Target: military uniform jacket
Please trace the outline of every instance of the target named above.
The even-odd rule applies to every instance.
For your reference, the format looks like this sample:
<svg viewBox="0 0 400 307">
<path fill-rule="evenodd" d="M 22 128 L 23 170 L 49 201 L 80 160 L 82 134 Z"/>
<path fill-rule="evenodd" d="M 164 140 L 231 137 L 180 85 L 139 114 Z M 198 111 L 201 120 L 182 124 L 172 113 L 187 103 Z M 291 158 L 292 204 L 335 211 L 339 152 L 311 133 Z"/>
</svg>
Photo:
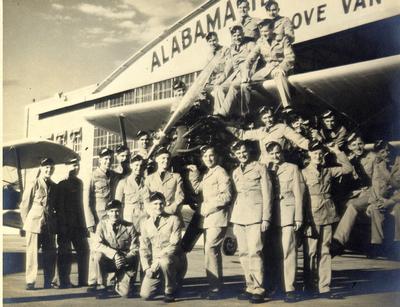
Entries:
<svg viewBox="0 0 400 307">
<path fill-rule="evenodd" d="M 221 166 L 218 165 L 213 168 L 208 170 L 203 176 L 202 180 L 200 180 L 200 176 L 196 173 L 189 173 L 189 179 L 192 185 L 193 189 L 197 194 L 202 193 L 203 201 L 200 208 L 200 214 L 204 219 L 203 228 L 221 227 L 225 227 L 228 225 L 229 205 L 232 198 L 232 190 L 230 178 L 226 172 Z M 206 212 L 210 212 L 210 210 L 214 212 L 206 216 Z"/>
<path fill-rule="evenodd" d="M 225 68 L 223 76 L 224 80 L 233 81 L 237 77 L 241 77 L 241 74 L 247 72 L 245 62 L 251 52 L 255 46 L 255 42 L 243 40 L 243 42 L 237 47 L 234 43 L 229 47 L 225 53 Z"/>
<path fill-rule="evenodd" d="M 71 176 L 65 180 L 60 181 L 58 185 L 58 195 L 56 205 L 57 218 L 59 231 L 66 231 L 67 229 L 72 227 L 77 228 L 86 228 L 83 203 L 83 185 L 82 180 L 76 177 Z"/>
<path fill-rule="evenodd" d="M 316 225 L 328 225 L 336 222 L 340 219 L 337 215 L 335 205 L 332 199 L 331 190 L 332 179 L 350 173 L 354 170 L 343 153 L 337 153 L 338 162 L 343 166 L 317 169 L 314 165 L 311 164 L 301 171 L 302 173 L 306 184 L 307 192 L 306 196 L 307 196 L 308 207 L 306 212 L 308 221 L 309 222 Z"/>
<path fill-rule="evenodd" d="M 119 181 L 116 189 L 115 198 L 116 199 L 124 203 L 124 206 L 130 206 L 135 208 L 135 210 L 143 210 L 144 200 L 143 201 L 144 195 L 144 180 L 145 179 L 141 178 L 139 184 L 136 181 L 134 175 L 130 175 Z"/>
<path fill-rule="evenodd" d="M 181 231 L 182 233 L 181 223 L 178 217 L 173 215 L 161 215 L 159 218 L 158 228 L 155 224 L 155 221 L 153 217 L 146 219 L 141 226 L 140 247 L 140 258 L 143 270 L 144 271 L 149 268 L 154 260 L 158 258 L 171 257 L 177 253 L 181 239 Z"/>
<path fill-rule="evenodd" d="M 257 40 L 255 47 L 251 52 L 246 60 L 246 64 L 245 65 L 247 70 L 250 70 L 254 64 L 256 60 L 260 57 L 266 62 L 265 71 L 266 78 L 274 69 L 278 67 L 282 69 L 286 73 L 287 73 L 294 68 L 295 56 L 289 39 L 285 37 L 281 40 L 273 39 L 270 43 L 263 36 Z"/>
<path fill-rule="evenodd" d="M 339 146 L 340 148 L 345 142 L 345 140 L 347 136 L 348 135 L 347 130 L 344 126 L 341 126 L 334 130 L 320 129 L 319 133 L 321 137 L 320 141 L 324 142 L 325 143 L 333 142 Z"/>
<path fill-rule="evenodd" d="M 253 161 L 246 165 L 243 171 L 240 166 L 234 170 L 232 176 L 237 195 L 232 209 L 231 222 L 236 224 L 245 225 L 249 225 L 259 223 L 263 221 L 271 221 L 272 201 L 272 186 L 270 178 L 264 165 L 256 161 Z"/>
<path fill-rule="evenodd" d="M 55 204 L 57 196 L 57 186 L 53 181 L 49 179 L 46 184 L 45 180 L 39 177 L 34 182 L 27 186 L 23 194 L 21 204 L 20 202 L 21 218 L 24 224 L 23 229 L 28 232 L 40 234 L 44 231 L 52 233 L 56 233 L 56 223 Z"/>
<path fill-rule="evenodd" d="M 267 164 L 268 160 L 265 145 L 272 141 L 278 142 L 283 148 L 285 138 L 291 141 L 299 147 L 303 149 L 307 150 L 309 141 L 301 135 L 293 130 L 293 129 L 282 123 L 276 124 L 268 130 L 264 127 L 252 130 L 246 130 L 234 128 L 229 128 L 230 131 L 238 138 L 242 140 L 250 140 L 259 141 L 259 143 L 261 154 L 260 158 L 261 162 Z"/>
<path fill-rule="evenodd" d="M 100 221 L 97 212 L 104 212 L 107 203 L 113 199 L 115 190 L 115 186 L 119 177 L 114 171 L 110 170 L 105 173 L 100 168 L 96 168 L 93 172 L 89 188 L 89 196 L 88 207 L 85 211 L 87 227 L 91 227 L 96 225 Z"/>
<path fill-rule="evenodd" d="M 376 153 L 365 151 L 361 156 L 357 157 L 353 156 L 350 160 L 353 167 L 353 177 L 355 185 L 354 186 L 354 190 L 352 196 L 358 195 L 362 190 L 368 190 L 371 186 L 371 182 L 373 170 L 376 158 Z"/>
<path fill-rule="evenodd" d="M 284 226 L 293 225 L 295 221 L 303 223 L 303 205 L 305 186 L 303 177 L 297 165 L 284 162 L 278 166 L 277 170 L 270 170 L 271 177 L 273 178 L 274 194 L 273 223 L 279 226 Z"/>
<path fill-rule="evenodd" d="M 246 16 L 240 23 L 243 29 L 245 38 L 254 42 L 258 39 L 260 35 L 258 27 L 258 25 L 260 21 L 259 19 L 250 17 L 251 16 Z"/>
<path fill-rule="evenodd" d="M 372 189 L 371 193 L 370 202 L 373 203 L 379 200 L 383 200 L 390 199 L 392 196 L 400 191 L 399 179 L 400 169 L 400 157 L 396 157 L 391 165 L 387 162 L 382 160 L 376 159 L 373 170 L 372 179 Z"/>
<path fill-rule="evenodd" d="M 276 34 L 276 39 L 279 41 L 283 39 L 285 36 L 289 41 L 292 44 L 295 40 L 294 28 L 292 23 L 290 19 L 287 17 L 281 16 L 277 16 L 272 20 L 274 29 L 274 33 Z"/>
<path fill-rule="evenodd" d="M 162 181 L 159 172 L 156 172 L 150 175 L 145 179 L 144 186 L 144 199 L 147 203 L 151 192 L 159 192 L 163 194 L 166 200 L 166 205 L 164 211 L 168 214 L 180 214 L 180 206 L 184 199 L 184 194 L 183 190 L 182 179 L 180 175 L 176 173 L 172 173 L 168 171 L 165 172 L 164 178 Z"/>
<path fill-rule="evenodd" d="M 109 259 L 113 259 L 117 253 L 123 254 L 125 257 L 129 257 L 137 255 L 139 246 L 138 245 L 138 233 L 132 224 L 127 222 L 123 220 L 119 222 L 117 228 L 117 232 L 114 232 L 113 225 L 106 215 L 99 223 L 96 230 L 95 243 L 95 250 L 102 253 Z"/>
</svg>

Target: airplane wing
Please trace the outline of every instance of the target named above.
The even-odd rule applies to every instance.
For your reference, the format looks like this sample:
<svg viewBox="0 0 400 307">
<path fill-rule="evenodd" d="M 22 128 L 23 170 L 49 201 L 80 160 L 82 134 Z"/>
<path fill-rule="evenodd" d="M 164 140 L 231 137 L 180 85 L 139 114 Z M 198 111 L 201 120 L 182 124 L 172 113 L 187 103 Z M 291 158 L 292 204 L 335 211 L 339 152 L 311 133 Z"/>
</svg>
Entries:
<svg viewBox="0 0 400 307">
<path fill-rule="evenodd" d="M 177 98 L 171 98 L 153 102 L 147 102 L 112 108 L 104 110 L 99 110 L 87 115 L 85 118 L 88 122 L 98 127 L 117 134 L 120 134 L 120 119 L 121 115 L 124 119 L 125 128 L 127 137 L 131 139 L 136 138 L 136 135 L 139 130 L 143 130 L 147 131 L 152 130 L 157 130 L 169 120 L 171 107 L 177 100 Z"/>
<path fill-rule="evenodd" d="M 311 96 L 315 97 L 321 108 L 329 107 L 341 113 L 345 114 L 355 122 L 360 123 L 371 118 L 371 114 L 378 114 L 385 105 L 399 97 L 398 92 L 400 77 L 400 55 L 311 72 L 290 76 L 289 81 L 304 100 Z M 176 117 L 170 115 L 171 106 L 176 102 L 175 98 L 167 99 L 160 101 L 150 102 L 118 107 L 110 109 L 96 111 L 86 116 L 87 120 L 94 125 L 118 134 L 120 130 L 119 117 L 123 115 L 126 128 L 127 138 L 135 138 L 137 131 L 142 130 L 157 130 L 163 127 L 170 127 L 171 119 L 181 117 L 187 111 L 194 94 L 190 92 L 186 99 L 182 99 L 175 113 Z M 279 96 L 274 80 L 268 80 L 263 83 L 262 101 L 266 104 L 270 101 L 279 102 Z"/>
<path fill-rule="evenodd" d="M 40 139 L 23 139 L 3 144 L 3 166 L 8 166 L 23 169 L 38 167 L 41 159 L 45 157 L 49 157 L 53 159 L 56 164 L 63 163 L 69 159 L 74 158 L 79 158 L 79 155 L 69 148 L 57 143 L 51 141 Z"/>
<path fill-rule="evenodd" d="M 370 119 L 375 115 L 380 114 L 385 107 L 394 102 L 398 103 L 400 78 L 400 55 L 378 59 L 301 74 L 294 75 L 289 77 L 290 84 L 304 97 L 314 97 L 321 105 L 324 109 L 329 107 L 339 112 L 359 124 Z M 271 95 L 271 99 L 279 101 L 275 83 L 272 79 L 263 83 L 264 89 Z"/>
</svg>

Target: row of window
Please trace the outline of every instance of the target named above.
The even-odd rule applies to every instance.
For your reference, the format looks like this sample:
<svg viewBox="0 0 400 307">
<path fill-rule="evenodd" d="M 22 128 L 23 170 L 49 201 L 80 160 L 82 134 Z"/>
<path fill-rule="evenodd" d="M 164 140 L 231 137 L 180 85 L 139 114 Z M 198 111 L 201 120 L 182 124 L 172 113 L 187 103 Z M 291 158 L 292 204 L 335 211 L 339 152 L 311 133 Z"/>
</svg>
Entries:
<svg viewBox="0 0 400 307">
<path fill-rule="evenodd" d="M 191 86 L 200 72 L 196 72 L 184 75 L 137 88 L 109 97 L 103 99 L 95 104 L 95 109 L 104 109 L 133 104 L 169 98 L 173 97 L 173 85 L 176 81 L 180 80 L 184 82 L 188 88 Z M 102 148 L 109 148 L 113 150 L 119 145 L 122 144 L 122 138 L 118 135 L 111 133 L 99 128 L 95 127 L 94 133 L 93 154 L 93 168 L 97 167 L 98 154 Z M 137 141 L 128 141 L 128 145 L 132 153 L 134 153 L 138 150 Z"/>
</svg>

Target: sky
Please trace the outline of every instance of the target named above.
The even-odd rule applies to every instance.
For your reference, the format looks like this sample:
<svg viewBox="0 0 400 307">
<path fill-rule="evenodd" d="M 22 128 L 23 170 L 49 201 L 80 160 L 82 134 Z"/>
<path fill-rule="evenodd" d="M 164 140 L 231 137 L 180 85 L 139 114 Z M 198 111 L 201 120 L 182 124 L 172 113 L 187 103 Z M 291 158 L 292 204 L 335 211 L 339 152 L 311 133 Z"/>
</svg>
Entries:
<svg viewBox="0 0 400 307">
<path fill-rule="evenodd" d="M 102 81 L 116 68 L 145 44 L 162 33 L 164 29 L 206 1 L 204 0 L 70 0 L 3 0 L 3 142 L 24 138 L 24 105 L 52 96 L 61 91 L 65 92 Z"/>
</svg>

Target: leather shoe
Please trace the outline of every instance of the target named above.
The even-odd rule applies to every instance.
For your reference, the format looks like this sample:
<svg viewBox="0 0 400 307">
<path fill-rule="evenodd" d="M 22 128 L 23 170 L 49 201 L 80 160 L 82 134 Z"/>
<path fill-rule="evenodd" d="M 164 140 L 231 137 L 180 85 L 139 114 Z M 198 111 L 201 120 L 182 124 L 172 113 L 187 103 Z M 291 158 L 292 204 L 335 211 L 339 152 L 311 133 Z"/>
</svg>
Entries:
<svg viewBox="0 0 400 307">
<path fill-rule="evenodd" d="M 325 293 L 320 293 L 319 296 L 321 298 L 336 300 L 337 299 L 342 299 L 344 298 L 343 295 L 337 293 L 327 292 Z"/>
<path fill-rule="evenodd" d="M 36 290 L 35 289 L 35 284 L 33 283 L 28 283 L 27 285 L 26 283 L 26 288 L 24 288 L 28 291 Z"/>
<path fill-rule="evenodd" d="M 104 288 L 104 289 L 99 290 L 96 295 L 96 299 L 107 299 L 109 296 L 107 289 Z"/>
<path fill-rule="evenodd" d="M 58 288 L 58 285 L 55 283 L 51 282 L 49 283 L 45 283 L 44 285 L 44 289 L 53 289 Z"/>
<path fill-rule="evenodd" d="M 240 293 L 237 297 L 238 300 L 249 300 L 251 298 L 252 294 L 246 291 L 244 291 Z"/>
<path fill-rule="evenodd" d="M 221 299 L 221 292 L 219 291 L 208 291 L 207 296 L 206 294 L 206 299 L 209 300 L 216 300 Z"/>
<path fill-rule="evenodd" d="M 95 284 L 93 285 L 89 285 L 87 289 L 86 290 L 87 293 L 92 293 L 96 292 L 97 288 L 97 285 Z"/>
<path fill-rule="evenodd" d="M 249 303 L 256 304 L 263 303 L 264 301 L 264 296 L 260 294 L 252 294 L 249 301 L 251 302 Z"/>
<path fill-rule="evenodd" d="M 173 294 L 165 294 L 164 297 L 163 301 L 166 303 L 171 303 L 175 301 L 175 298 Z"/>
<path fill-rule="evenodd" d="M 298 299 L 294 292 L 293 291 L 285 293 L 284 302 L 289 303 L 293 303 L 297 301 Z"/>
</svg>

